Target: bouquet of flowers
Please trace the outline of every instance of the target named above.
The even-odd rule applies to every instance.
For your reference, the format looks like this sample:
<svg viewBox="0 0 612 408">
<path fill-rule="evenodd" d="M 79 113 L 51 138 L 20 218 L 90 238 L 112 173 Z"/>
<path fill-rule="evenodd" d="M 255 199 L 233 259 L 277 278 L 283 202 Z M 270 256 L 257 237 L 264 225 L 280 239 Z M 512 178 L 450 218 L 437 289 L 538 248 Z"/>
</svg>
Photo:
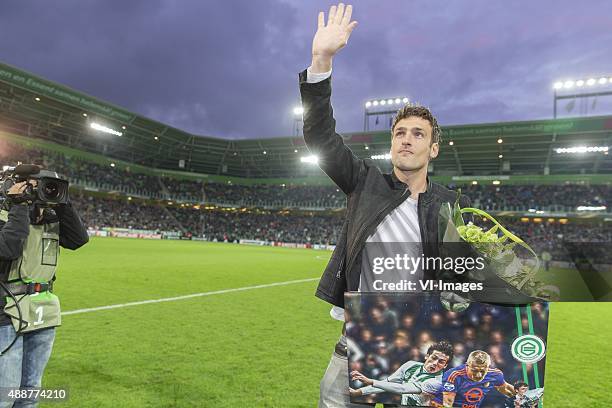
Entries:
<svg viewBox="0 0 612 408">
<path fill-rule="evenodd" d="M 540 264 L 538 256 L 528 244 L 504 227 L 494 218 L 485 211 L 475 208 L 460 208 L 459 203 L 460 190 L 454 205 L 447 203 L 441 206 L 439 217 L 439 225 L 441 249 L 444 254 L 452 253 L 456 256 L 461 252 L 467 252 L 484 258 L 487 267 L 482 271 L 471 271 L 470 278 L 474 280 L 484 282 L 487 289 L 491 287 L 497 289 L 505 287 L 505 294 L 511 302 L 521 303 L 525 300 L 534 301 L 542 300 L 549 301 L 559 299 L 559 290 L 556 286 L 550 285 L 537 278 Z M 489 220 L 495 225 L 487 230 L 470 222 L 466 224 L 463 218 L 463 214 L 473 214 Z M 518 246 L 523 247 L 532 258 L 528 260 L 518 257 Z M 503 300 L 499 303 L 509 303 Z M 525 299 L 521 299 L 521 293 Z"/>
</svg>

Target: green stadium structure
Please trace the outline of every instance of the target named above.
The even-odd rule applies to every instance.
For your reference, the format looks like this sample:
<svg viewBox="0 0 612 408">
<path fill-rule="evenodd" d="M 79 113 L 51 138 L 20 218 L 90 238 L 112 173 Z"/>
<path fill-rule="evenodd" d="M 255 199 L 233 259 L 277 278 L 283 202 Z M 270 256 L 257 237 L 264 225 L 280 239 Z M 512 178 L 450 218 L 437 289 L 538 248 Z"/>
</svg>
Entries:
<svg viewBox="0 0 612 408">
<path fill-rule="evenodd" d="M 191 134 L 136 114 L 119 107 L 5 64 L 0 64 L 0 129 L 6 134 L 26 136 L 29 140 L 47 141 L 84 153 L 94 153 L 99 160 L 120 160 L 146 171 L 159 171 L 179 177 L 194 178 L 208 177 L 212 180 L 233 180 L 238 183 L 273 182 L 290 179 L 295 183 L 327 183 L 326 179 L 317 167 L 303 163 L 299 159 L 309 154 L 301 137 L 231 140 Z M 504 179 L 504 183 L 555 183 L 567 181 L 609 182 L 612 171 L 612 157 L 602 153 L 590 153 L 573 155 L 557 154 L 554 149 L 575 146 L 609 146 L 612 141 L 612 116 L 605 116 L 471 125 L 449 126 L 443 128 L 443 144 L 440 156 L 432 163 L 431 176 L 443 182 L 453 181 L 459 184 L 476 180 Z M 344 139 L 357 156 L 366 158 L 387 153 L 390 145 L 389 131 L 348 133 Z M 98 132 L 88 126 L 93 121 L 122 132 L 122 137 Z M 381 168 L 390 168 L 388 160 L 379 160 Z"/>
</svg>

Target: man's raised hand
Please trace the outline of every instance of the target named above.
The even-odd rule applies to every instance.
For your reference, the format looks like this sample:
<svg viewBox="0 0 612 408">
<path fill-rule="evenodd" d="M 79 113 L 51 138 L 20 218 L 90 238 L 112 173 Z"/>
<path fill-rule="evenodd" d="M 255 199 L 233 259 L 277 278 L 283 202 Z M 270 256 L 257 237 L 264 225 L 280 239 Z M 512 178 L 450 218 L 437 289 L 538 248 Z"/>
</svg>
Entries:
<svg viewBox="0 0 612 408">
<path fill-rule="evenodd" d="M 24 180 L 23 182 L 19 182 L 14 184 L 8 189 L 7 194 L 13 196 L 19 195 L 24 193 L 26 188 L 27 188 L 27 184 Z"/>
<path fill-rule="evenodd" d="M 325 21 L 325 16 L 324 12 L 320 12 L 318 16 L 318 28 L 313 40 L 312 51 L 313 60 L 312 67 L 313 72 L 325 72 L 330 70 L 333 56 L 346 45 L 353 30 L 357 25 L 357 21 L 351 21 L 352 10 L 352 6 L 339 3 L 338 6 L 331 6 L 328 15 L 327 24 Z"/>
</svg>

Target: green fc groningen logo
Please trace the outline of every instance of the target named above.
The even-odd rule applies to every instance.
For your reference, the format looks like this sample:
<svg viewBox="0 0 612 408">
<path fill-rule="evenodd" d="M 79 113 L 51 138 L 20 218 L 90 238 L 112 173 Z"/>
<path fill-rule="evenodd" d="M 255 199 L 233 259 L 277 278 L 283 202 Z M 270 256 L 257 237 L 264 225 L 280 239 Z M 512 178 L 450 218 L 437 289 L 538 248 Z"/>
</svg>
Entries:
<svg viewBox="0 0 612 408">
<path fill-rule="evenodd" d="M 517 360 L 523 363 L 535 363 L 542 359 L 546 353 L 546 347 L 544 341 L 537 336 L 533 335 L 525 335 L 515 339 L 512 344 L 511 351 L 513 357 Z"/>
</svg>

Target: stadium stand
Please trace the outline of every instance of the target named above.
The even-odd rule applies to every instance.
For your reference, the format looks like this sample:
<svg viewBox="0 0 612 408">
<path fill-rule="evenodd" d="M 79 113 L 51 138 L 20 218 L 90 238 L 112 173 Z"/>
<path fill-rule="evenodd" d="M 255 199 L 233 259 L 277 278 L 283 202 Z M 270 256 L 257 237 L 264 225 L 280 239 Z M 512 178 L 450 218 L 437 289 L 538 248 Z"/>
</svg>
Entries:
<svg viewBox="0 0 612 408">
<path fill-rule="evenodd" d="M 301 163 L 299 158 L 309 153 L 300 137 L 233 141 L 189 134 L 17 69 L 0 63 L 0 164 L 11 165 L 21 162 L 39 162 L 65 176 L 72 183 L 71 195 L 91 230 L 118 229 L 155 231 L 161 236 L 227 241 L 248 240 L 333 245 L 342 222 L 345 197 L 317 167 Z M 452 189 L 460 189 L 472 199 L 473 206 L 486 210 L 502 221 L 508 228 L 533 244 L 538 251 L 546 249 L 557 259 L 564 259 L 564 252 L 559 246 L 563 240 L 588 241 L 611 240 L 612 222 L 612 159 L 605 153 L 565 156 L 555 153 L 555 148 L 582 144 L 608 146 L 611 140 L 612 117 L 584 117 L 523 122 L 450 126 L 443 128 L 443 144 L 440 155 L 430 167 L 430 177 Z M 368 159 L 389 149 L 389 131 L 348 133 L 343 140 L 357 156 Z M 88 127 L 94 120 L 123 131 L 121 137 L 96 134 Z M 384 171 L 391 169 L 388 161 L 374 160 Z"/>
</svg>

